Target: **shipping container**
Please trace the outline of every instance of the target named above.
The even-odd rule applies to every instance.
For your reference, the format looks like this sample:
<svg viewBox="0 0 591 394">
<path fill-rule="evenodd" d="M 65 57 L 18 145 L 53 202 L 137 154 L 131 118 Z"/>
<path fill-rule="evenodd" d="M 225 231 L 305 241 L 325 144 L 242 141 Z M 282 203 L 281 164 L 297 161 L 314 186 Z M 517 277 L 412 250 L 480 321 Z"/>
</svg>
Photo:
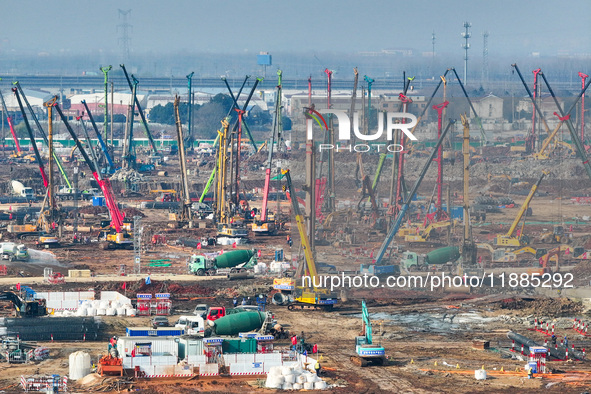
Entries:
<svg viewBox="0 0 591 394">
<path fill-rule="evenodd" d="M 224 354 L 233 353 L 256 353 L 257 345 L 256 339 L 252 338 L 243 338 L 239 339 L 224 339 L 222 346 L 222 350 Z"/>
<path fill-rule="evenodd" d="M 180 336 L 185 334 L 183 329 L 178 328 L 174 327 L 160 327 L 155 329 L 148 327 L 127 327 L 126 330 L 126 335 L 131 337 L 140 336 L 152 337 L 153 336 Z"/>
<path fill-rule="evenodd" d="M 131 337 L 119 337 L 117 343 L 117 348 L 121 356 L 131 357 L 133 349 L 136 349 L 135 355 L 138 356 L 142 352 L 137 350 L 137 347 L 149 348 L 149 351 L 144 350 L 145 353 L 150 353 L 154 356 L 173 356 L 177 357 L 178 353 L 178 346 L 177 342 L 178 338 L 170 337 L 143 337 L 137 336 Z"/>
<path fill-rule="evenodd" d="M 178 354 L 180 359 L 186 358 L 187 356 L 202 355 L 204 349 L 203 342 L 202 338 L 190 338 L 186 337 L 180 339 L 178 345 Z"/>
</svg>

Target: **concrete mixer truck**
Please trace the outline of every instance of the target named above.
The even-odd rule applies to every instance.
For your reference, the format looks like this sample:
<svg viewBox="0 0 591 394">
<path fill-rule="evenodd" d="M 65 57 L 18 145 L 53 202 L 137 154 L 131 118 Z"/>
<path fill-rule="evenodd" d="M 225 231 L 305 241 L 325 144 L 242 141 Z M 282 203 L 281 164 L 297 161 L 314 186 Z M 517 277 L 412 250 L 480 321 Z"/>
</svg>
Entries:
<svg viewBox="0 0 591 394">
<path fill-rule="evenodd" d="M 227 269 L 231 272 L 240 272 L 254 267 L 257 263 L 256 254 L 254 250 L 237 250 L 226 252 L 220 255 L 209 254 L 203 255 L 192 255 L 189 259 L 189 271 L 194 274 L 199 276 L 208 275 L 214 275 L 218 274 L 218 270 Z"/>
</svg>

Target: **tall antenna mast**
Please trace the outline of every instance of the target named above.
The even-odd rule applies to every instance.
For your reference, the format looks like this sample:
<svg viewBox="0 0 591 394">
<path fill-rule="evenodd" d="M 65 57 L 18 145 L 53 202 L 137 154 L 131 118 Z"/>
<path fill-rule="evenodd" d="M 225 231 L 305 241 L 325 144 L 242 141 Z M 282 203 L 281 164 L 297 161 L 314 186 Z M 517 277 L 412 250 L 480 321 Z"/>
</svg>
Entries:
<svg viewBox="0 0 591 394">
<path fill-rule="evenodd" d="M 468 41 L 471 36 L 471 32 L 470 34 L 469 29 L 471 27 L 471 23 L 465 21 L 463 25 L 465 29 L 465 32 L 461 33 L 463 38 L 465 39 L 465 43 L 462 46 L 465 51 L 464 62 L 464 73 L 463 77 L 464 81 L 464 85 L 468 84 L 467 78 L 468 62 L 468 51 L 470 47 L 470 45 Z"/>
</svg>

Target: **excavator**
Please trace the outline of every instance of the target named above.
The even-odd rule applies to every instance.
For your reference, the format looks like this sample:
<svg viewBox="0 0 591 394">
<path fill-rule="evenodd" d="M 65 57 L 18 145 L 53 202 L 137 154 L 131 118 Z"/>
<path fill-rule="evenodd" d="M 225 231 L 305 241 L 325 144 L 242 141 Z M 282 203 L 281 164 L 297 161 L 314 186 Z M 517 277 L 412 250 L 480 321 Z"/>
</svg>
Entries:
<svg viewBox="0 0 591 394">
<path fill-rule="evenodd" d="M 279 299 L 279 304 L 287 304 L 288 310 L 303 309 L 318 309 L 331 310 L 337 302 L 336 297 L 326 288 L 317 287 L 316 285 L 320 280 L 317 273 L 317 268 L 309 240 L 303 216 L 300 210 L 298 200 L 291 179 L 290 170 L 282 170 L 286 183 L 285 189 L 289 192 L 289 197 L 300 237 L 302 246 L 304 251 L 306 266 L 301 263 L 296 271 L 296 278 L 302 278 L 302 284 L 302 286 L 297 286 L 293 278 L 286 278 L 274 279 L 273 289 L 281 291 L 281 296 L 274 295 L 274 300 Z M 309 282 L 303 279 L 304 274 L 311 280 Z M 303 286 L 305 284 L 309 286 Z"/>
<path fill-rule="evenodd" d="M 429 239 L 433 230 L 447 228 L 452 226 L 452 222 L 448 219 L 443 221 L 438 222 L 434 222 L 428 225 L 425 229 L 421 230 L 418 234 L 409 234 L 405 235 L 405 241 L 411 243 L 418 242 L 422 243 L 429 242 Z M 453 223 L 455 226 L 455 219 Z"/>
<path fill-rule="evenodd" d="M 509 251 L 504 249 L 495 249 L 489 244 L 484 243 L 480 243 L 475 246 L 480 249 L 485 249 L 491 252 L 491 262 L 495 263 L 516 262 L 518 257 L 522 254 L 529 253 L 538 258 L 540 257 L 539 252 L 531 247 L 527 246 L 521 248 L 513 251 Z"/>
<path fill-rule="evenodd" d="M 94 162 L 89 156 L 61 110 L 58 104 L 54 103 L 55 108 L 83 157 L 85 162 L 91 171 L 94 178 L 98 184 L 104 196 L 111 220 L 110 226 L 101 230 L 99 234 L 99 240 L 103 242 L 103 249 L 133 249 L 133 239 L 131 231 L 131 223 L 124 222 L 124 214 L 120 211 L 114 196 L 111 185 L 108 179 L 103 179 L 101 173 Z"/>
<path fill-rule="evenodd" d="M 552 270 L 548 263 L 553 259 L 556 263 L 555 268 L 555 272 L 559 272 L 559 258 L 560 254 L 565 252 L 572 253 L 571 248 L 565 245 L 561 245 L 557 247 L 550 250 L 545 254 L 539 258 L 539 262 L 540 266 L 543 270 L 543 273 L 551 273 Z"/>
<path fill-rule="evenodd" d="M 372 326 L 365 300 L 362 300 L 362 326 L 363 328 L 362 335 L 356 337 L 355 342 L 355 347 L 356 355 L 350 357 L 352 362 L 361 367 L 365 367 L 371 364 L 381 366 L 385 364 L 386 359 L 384 347 L 373 343 Z"/>
<path fill-rule="evenodd" d="M 519 210 L 515 219 L 506 234 L 499 234 L 495 239 L 495 246 L 501 246 L 518 247 L 530 244 L 530 238 L 523 234 L 523 224 L 522 227 L 521 236 L 517 237 L 513 235 L 519 223 L 527 210 L 530 203 L 544 177 L 548 174 L 548 171 L 543 171 L 542 174 L 538 180 L 532 187 L 528 195 Z"/>
<path fill-rule="evenodd" d="M 5 292 L 0 292 L 0 301 L 6 300 L 7 301 L 11 301 L 13 305 L 18 316 L 27 317 L 34 317 L 47 315 L 46 301 L 45 299 L 23 300 L 17 293 L 10 291 Z"/>
</svg>

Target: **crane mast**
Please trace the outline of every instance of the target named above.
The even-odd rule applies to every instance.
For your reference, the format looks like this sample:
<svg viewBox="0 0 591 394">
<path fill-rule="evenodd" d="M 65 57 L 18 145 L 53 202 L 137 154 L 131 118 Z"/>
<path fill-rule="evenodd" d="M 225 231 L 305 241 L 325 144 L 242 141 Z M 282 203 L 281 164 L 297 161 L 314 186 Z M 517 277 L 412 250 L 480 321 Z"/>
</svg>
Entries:
<svg viewBox="0 0 591 394">
<path fill-rule="evenodd" d="M 179 110 L 180 97 L 177 95 L 174 102 L 175 119 L 176 123 L 177 137 L 179 147 L 178 151 L 180 164 L 182 185 L 181 220 L 182 222 L 191 220 L 191 202 L 187 174 L 185 151 L 185 144 Z"/>
</svg>

